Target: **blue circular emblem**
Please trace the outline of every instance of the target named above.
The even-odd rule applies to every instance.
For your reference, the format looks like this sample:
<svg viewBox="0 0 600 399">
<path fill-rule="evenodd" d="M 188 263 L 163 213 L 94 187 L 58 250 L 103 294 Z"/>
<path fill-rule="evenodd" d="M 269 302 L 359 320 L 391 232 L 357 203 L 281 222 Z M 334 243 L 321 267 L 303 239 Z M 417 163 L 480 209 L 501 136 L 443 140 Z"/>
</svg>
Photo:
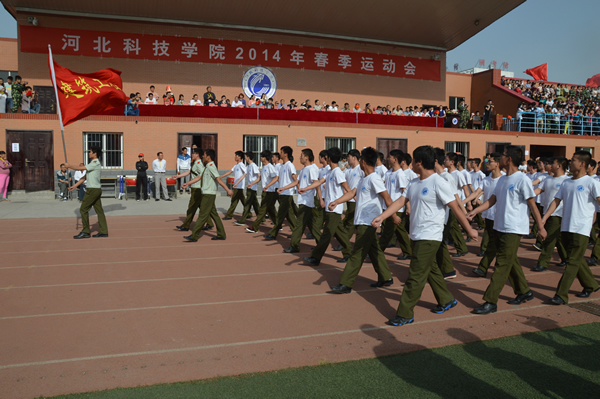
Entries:
<svg viewBox="0 0 600 399">
<path fill-rule="evenodd" d="M 391 183 L 394 184 L 395 182 L 394 178 L 393 180 L 392 178 Z"/>
<path fill-rule="evenodd" d="M 366 191 L 366 186 L 362 186 L 361 189 L 362 192 Z"/>
<path fill-rule="evenodd" d="M 512 192 L 513 190 L 514 192 L 515 187 L 514 183 L 513 185 L 512 183 L 510 186 L 509 184 L 508 190 Z"/>
<path fill-rule="evenodd" d="M 557 185 L 556 183 L 556 188 L 560 188 L 561 184 L 559 182 Z"/>
<path fill-rule="evenodd" d="M 425 196 L 427 195 L 429 191 L 427 187 L 425 187 L 422 191 L 422 195 Z"/>
<path fill-rule="evenodd" d="M 242 87 L 244 92 L 247 97 L 253 95 L 259 98 L 265 93 L 268 99 L 274 96 L 277 88 L 277 84 L 275 76 L 269 69 L 262 67 L 254 67 L 247 70 L 243 76 L 242 81 Z"/>
<path fill-rule="evenodd" d="M 454 125 L 458 124 L 458 120 L 456 117 L 452 119 L 452 124 Z"/>
<path fill-rule="evenodd" d="M 577 191 L 581 192 L 585 190 L 584 189 L 583 185 L 579 185 L 578 187 L 577 185 Z"/>
</svg>

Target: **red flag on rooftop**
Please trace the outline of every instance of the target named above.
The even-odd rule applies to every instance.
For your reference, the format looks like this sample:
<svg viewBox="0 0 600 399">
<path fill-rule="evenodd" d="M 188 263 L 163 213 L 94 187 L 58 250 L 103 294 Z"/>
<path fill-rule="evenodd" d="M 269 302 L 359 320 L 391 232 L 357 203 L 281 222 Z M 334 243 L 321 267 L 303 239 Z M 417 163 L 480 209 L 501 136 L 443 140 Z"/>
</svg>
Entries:
<svg viewBox="0 0 600 399">
<path fill-rule="evenodd" d="M 548 80 L 547 69 L 547 63 L 546 63 L 539 66 L 529 69 L 523 72 L 527 74 L 534 78 L 534 80 L 541 81 L 546 81 Z"/>
<path fill-rule="evenodd" d="M 51 76 L 57 96 L 59 112 L 59 117 L 63 126 L 64 126 L 90 115 L 105 111 L 117 107 L 124 107 L 129 99 L 123 91 L 122 86 L 121 72 L 113 69 L 104 69 L 94 73 L 83 74 L 74 72 L 57 64 L 52 58 L 51 52 L 49 52 L 49 64 Z"/>
<path fill-rule="evenodd" d="M 586 86 L 595 87 L 599 87 L 600 85 L 600 74 L 597 74 L 590 78 L 586 80 Z"/>
</svg>

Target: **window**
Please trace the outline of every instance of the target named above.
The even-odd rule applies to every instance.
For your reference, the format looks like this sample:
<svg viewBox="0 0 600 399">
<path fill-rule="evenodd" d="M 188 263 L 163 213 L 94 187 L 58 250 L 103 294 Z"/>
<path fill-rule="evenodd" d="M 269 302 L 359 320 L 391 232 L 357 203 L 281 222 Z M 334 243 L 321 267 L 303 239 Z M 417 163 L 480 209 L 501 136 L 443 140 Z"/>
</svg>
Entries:
<svg viewBox="0 0 600 399">
<path fill-rule="evenodd" d="M 253 161 L 260 165 L 260 153 L 265 150 L 268 150 L 272 152 L 278 152 L 277 143 L 277 136 L 262 136 L 244 135 L 243 151 L 253 153 L 254 157 Z"/>
<path fill-rule="evenodd" d="M 593 158 L 594 154 L 593 147 L 576 147 L 576 151 L 585 151 L 589 152 L 592 156 Z"/>
<path fill-rule="evenodd" d="M 84 163 L 87 164 L 88 160 L 88 151 L 92 146 L 96 146 L 102 148 L 102 154 L 100 158 L 101 164 L 104 168 L 113 169 L 123 169 L 123 137 L 122 133 L 93 133 L 84 133 L 84 151 L 83 155 Z"/>
<path fill-rule="evenodd" d="M 355 148 L 355 144 L 356 138 L 347 138 L 329 137 L 325 137 L 325 150 L 333 147 L 337 147 L 341 150 L 342 154 L 347 154 L 350 150 Z"/>
<path fill-rule="evenodd" d="M 461 101 L 466 99 L 463 97 L 451 97 L 453 96 L 449 97 L 449 109 L 453 110 L 454 109 L 458 109 L 458 106 Z"/>
<path fill-rule="evenodd" d="M 469 148 L 469 143 L 467 142 L 451 142 L 447 141 L 446 143 L 445 141 L 445 151 L 448 152 L 453 152 L 462 154 L 466 158 L 468 158 Z"/>
</svg>

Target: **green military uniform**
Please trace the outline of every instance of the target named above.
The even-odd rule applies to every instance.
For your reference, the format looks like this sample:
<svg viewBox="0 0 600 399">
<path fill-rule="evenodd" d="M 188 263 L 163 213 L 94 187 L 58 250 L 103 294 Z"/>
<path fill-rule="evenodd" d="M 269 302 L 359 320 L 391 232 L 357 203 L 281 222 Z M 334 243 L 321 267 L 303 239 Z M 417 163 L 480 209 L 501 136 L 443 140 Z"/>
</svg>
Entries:
<svg viewBox="0 0 600 399">
<path fill-rule="evenodd" d="M 342 232 L 345 236 L 347 241 L 349 242 L 353 235 L 355 231 L 354 218 L 355 214 L 356 202 L 346 202 L 346 210 L 344 219 L 342 220 L 341 227 Z"/>
<path fill-rule="evenodd" d="M 188 204 L 188 208 L 186 218 L 184 222 L 181 227 L 188 229 L 192 221 L 197 210 L 200 208 L 202 199 L 202 189 L 201 191 L 202 181 L 200 180 L 191 185 L 191 194 L 190 199 Z M 190 171 L 191 178 L 192 180 L 199 176 L 201 176 L 204 170 L 204 166 L 201 160 L 193 161 L 192 167 Z M 214 227 L 212 219 L 209 219 L 207 223 L 208 227 Z"/>
<path fill-rule="evenodd" d="M 320 201 L 321 199 L 317 196 L 319 195 L 315 195 L 314 203 L 315 205 L 313 209 L 313 215 L 312 219 L 313 223 L 313 231 L 319 231 L 319 232 L 323 229 L 324 221 L 323 209 L 321 206 Z"/>
<path fill-rule="evenodd" d="M 317 245 L 312 251 L 311 256 L 320 262 L 332 239 L 334 236 L 336 238 L 343 248 L 342 252 L 344 257 L 351 255 L 351 245 L 341 227 L 342 223 L 341 215 L 334 212 L 325 211 L 323 231 Z"/>
<path fill-rule="evenodd" d="M 547 233 L 547 237 L 542 243 L 542 250 L 537 263 L 540 266 L 548 268 L 555 246 L 557 248 L 561 261 L 566 261 L 567 257 L 566 251 L 561 239 L 561 227 L 562 217 L 556 216 L 550 216 L 546 222 L 544 227 Z"/>
<path fill-rule="evenodd" d="M 391 279 L 392 277 L 385 255 L 379 244 L 377 237 L 377 229 L 371 226 L 363 225 L 356 225 L 357 232 L 355 245 L 342 274 L 340 284 L 352 288 L 355 280 L 359 273 L 364 261 L 368 255 L 378 276 L 378 281 L 383 282 Z"/>
<path fill-rule="evenodd" d="M 459 128 L 464 129 L 466 130 L 469 119 L 469 112 L 468 108 L 464 105 L 459 103 L 458 107 L 460 120 L 459 123 Z"/>
<path fill-rule="evenodd" d="M 289 224 L 292 231 L 295 227 L 297 222 L 296 217 L 294 213 L 292 205 L 294 202 L 293 196 L 289 195 L 279 194 L 279 208 L 276 220 L 272 218 L 275 223 L 274 227 L 268 233 L 274 237 L 277 237 L 278 233 L 281 228 L 284 221 L 287 218 Z"/>
<path fill-rule="evenodd" d="M 489 233 L 487 219 L 483 219 L 484 223 L 484 229 L 482 238 L 480 246 L 480 252 L 485 252 L 488 246 L 489 242 Z M 493 227 L 493 222 L 492 225 Z"/>
<path fill-rule="evenodd" d="M 600 239 L 599 241 L 597 232 L 598 230 L 598 226 L 600 223 L 600 213 L 596 213 L 596 220 L 593 227 L 591 237 L 592 242 L 594 242 L 594 246 L 592 250 L 592 254 L 591 258 L 597 262 L 595 263 L 600 263 Z M 596 233 L 594 233 L 594 230 L 596 230 Z"/>
<path fill-rule="evenodd" d="M 447 224 L 445 225 L 444 232 L 444 239 L 451 239 L 454 243 L 455 248 L 458 253 L 464 253 L 468 252 L 466 245 L 466 243 L 454 212 L 450 210 Z"/>
<path fill-rule="evenodd" d="M 480 261 L 478 267 L 480 269 L 486 274 L 492 262 L 495 258 L 497 254 L 497 236 L 498 232 L 493 229 L 494 224 L 494 220 L 485 219 L 486 226 L 484 231 L 487 232 L 488 241 L 484 250 L 484 255 Z"/>
<path fill-rule="evenodd" d="M 201 176 L 202 186 L 202 197 L 200 207 L 200 213 L 196 223 L 192 232 L 192 239 L 196 240 L 199 238 L 202 227 L 208 222 L 209 218 L 212 218 L 216 225 L 217 231 L 217 237 L 225 239 L 226 235 L 223 225 L 219 217 L 216 209 L 215 202 L 217 191 L 217 186 L 216 179 L 219 175 L 218 171 L 213 161 L 207 164 Z"/>
<path fill-rule="evenodd" d="M 98 217 L 99 231 L 100 234 L 108 234 L 107 224 L 104 212 L 102 206 L 101 198 L 102 192 L 100 180 L 101 180 L 101 165 L 99 159 L 93 159 L 86 167 L 87 172 L 85 177 L 87 181 L 86 190 L 83 201 L 80 207 L 80 212 L 83 226 L 82 233 L 90 234 L 89 215 L 89 210 L 93 207 Z"/>
<path fill-rule="evenodd" d="M 22 94 L 25 89 L 25 85 L 16 82 L 11 85 L 11 92 L 13 104 L 11 109 L 12 113 L 14 113 L 18 112 L 18 108 L 20 107 L 22 103 L 22 99 L 23 95 Z"/>
<path fill-rule="evenodd" d="M 587 248 L 589 237 L 584 235 L 563 231 L 561 234 L 562 240 L 567 252 L 566 268 L 558 284 L 557 288 L 556 295 L 563 299 L 564 303 L 568 303 L 568 291 L 576 277 L 585 291 L 592 292 L 600 288 L 584 257 L 585 252 Z"/>
<path fill-rule="evenodd" d="M 412 249 L 411 244 L 406 227 L 405 219 L 408 219 L 403 212 L 397 212 L 396 215 L 401 218 L 402 222 L 398 225 L 395 225 L 392 217 L 386 219 L 383 223 L 381 236 L 379 240 L 379 245 L 381 249 L 385 251 L 392 238 L 395 236 L 399 244 L 403 254 L 410 257 L 412 253 Z"/>
<path fill-rule="evenodd" d="M 313 208 L 303 204 L 298 207 L 297 223 L 292 232 L 290 247 L 295 251 L 299 250 L 299 245 L 304 231 L 307 226 L 316 241 L 317 245 L 321 236 L 321 231 L 316 229 L 313 220 Z"/>
<path fill-rule="evenodd" d="M 275 207 L 276 197 L 277 192 L 262 192 L 261 204 L 254 223 L 252 226 L 252 230 L 258 231 L 260 225 L 265 219 L 265 215 L 268 213 L 269 216 L 274 222 L 277 221 L 277 211 Z"/>
<path fill-rule="evenodd" d="M 232 218 L 233 214 L 234 213 L 238 203 L 240 201 L 245 208 L 246 201 L 244 195 L 243 189 L 241 187 L 240 189 L 234 188 L 233 190 L 233 194 L 231 198 L 231 204 L 225 216 L 227 218 Z"/>
</svg>

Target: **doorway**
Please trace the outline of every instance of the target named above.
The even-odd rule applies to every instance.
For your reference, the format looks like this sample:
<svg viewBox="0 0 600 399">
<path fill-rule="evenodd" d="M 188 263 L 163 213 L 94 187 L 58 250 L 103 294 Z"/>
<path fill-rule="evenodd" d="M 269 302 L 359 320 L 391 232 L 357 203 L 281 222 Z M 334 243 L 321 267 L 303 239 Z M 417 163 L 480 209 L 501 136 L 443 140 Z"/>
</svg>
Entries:
<svg viewBox="0 0 600 399">
<path fill-rule="evenodd" d="M 56 99 L 55 92 L 53 86 L 33 86 L 33 90 L 38 93 L 38 101 L 40 105 L 40 114 L 57 114 L 56 103 Z"/>
<path fill-rule="evenodd" d="M 6 130 L 6 136 L 7 140 L 6 144 L 8 161 L 13 165 L 9 187 L 9 190 L 19 190 L 34 191 L 53 190 L 54 186 L 53 175 L 54 177 L 53 144 L 53 131 L 36 131 Z"/>
<path fill-rule="evenodd" d="M 398 149 L 406 153 L 407 151 L 407 139 L 383 138 L 377 138 L 377 151 L 384 154 L 384 163 L 388 168 L 387 162 L 387 158 L 391 150 Z"/>
<path fill-rule="evenodd" d="M 186 147 L 189 149 L 188 152 L 191 157 L 191 147 L 195 144 L 199 148 L 204 150 L 209 149 L 213 149 L 216 155 L 214 161 L 218 169 L 218 133 L 178 133 L 178 141 L 177 154 L 180 154 L 181 148 Z"/>
</svg>

